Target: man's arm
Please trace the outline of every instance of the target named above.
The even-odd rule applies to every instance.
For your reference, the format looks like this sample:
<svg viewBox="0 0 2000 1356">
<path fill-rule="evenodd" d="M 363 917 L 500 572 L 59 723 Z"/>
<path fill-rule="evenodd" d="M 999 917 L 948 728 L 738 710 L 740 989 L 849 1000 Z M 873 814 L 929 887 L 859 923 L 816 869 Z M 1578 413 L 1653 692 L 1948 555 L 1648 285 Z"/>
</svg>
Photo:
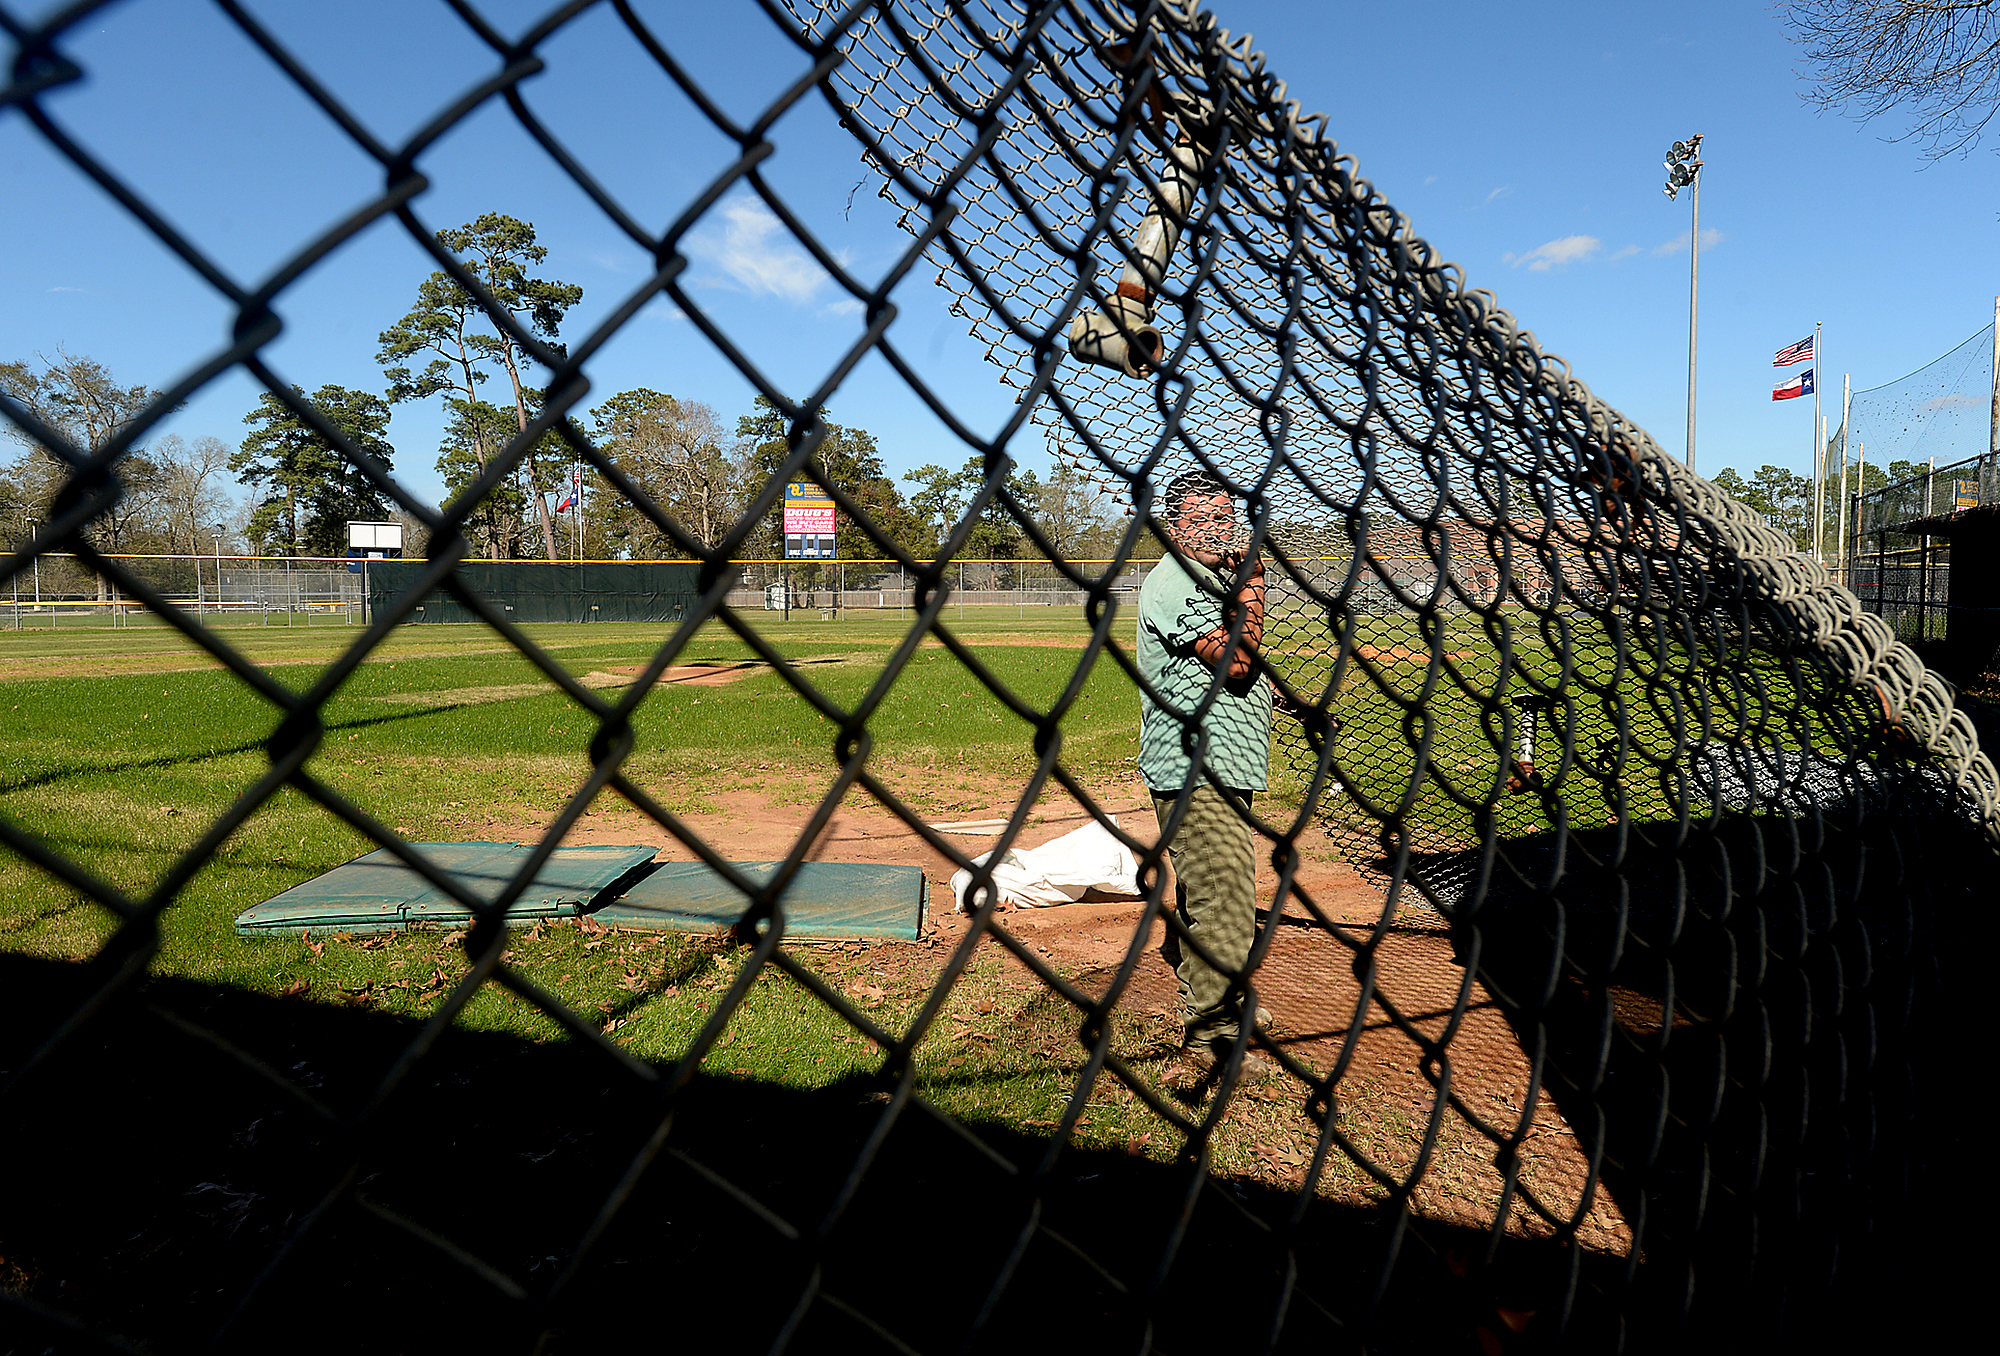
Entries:
<svg viewBox="0 0 2000 1356">
<path fill-rule="evenodd" d="M 1197 638 L 1194 644 L 1195 653 L 1209 665 L 1221 664 L 1230 641 L 1230 631 L 1240 613 L 1242 620 L 1242 633 L 1227 663 L 1227 678 L 1236 679 L 1248 677 L 1253 671 L 1255 653 L 1260 645 L 1265 613 L 1265 567 L 1260 555 L 1251 561 L 1249 574 L 1234 596 L 1224 603 L 1222 623 Z M 1225 575 L 1232 574 L 1242 564 L 1243 554 L 1229 551 L 1211 560 L 1197 556 Z"/>
</svg>

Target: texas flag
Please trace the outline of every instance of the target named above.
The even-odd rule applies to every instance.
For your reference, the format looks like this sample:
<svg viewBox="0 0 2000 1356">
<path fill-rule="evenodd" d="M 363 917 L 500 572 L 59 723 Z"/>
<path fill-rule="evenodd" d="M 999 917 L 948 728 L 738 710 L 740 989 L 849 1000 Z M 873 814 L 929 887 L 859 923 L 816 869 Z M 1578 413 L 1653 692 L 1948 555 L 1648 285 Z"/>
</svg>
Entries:
<svg viewBox="0 0 2000 1356">
<path fill-rule="evenodd" d="M 1786 400 L 1814 394 L 1815 390 L 1813 369 L 1807 369 L 1800 374 L 1774 387 L 1771 399 L 1776 400 Z"/>
<path fill-rule="evenodd" d="M 576 501 L 576 494 L 574 490 L 560 501 L 554 510 L 555 514 L 560 515 L 567 511 Z"/>
</svg>

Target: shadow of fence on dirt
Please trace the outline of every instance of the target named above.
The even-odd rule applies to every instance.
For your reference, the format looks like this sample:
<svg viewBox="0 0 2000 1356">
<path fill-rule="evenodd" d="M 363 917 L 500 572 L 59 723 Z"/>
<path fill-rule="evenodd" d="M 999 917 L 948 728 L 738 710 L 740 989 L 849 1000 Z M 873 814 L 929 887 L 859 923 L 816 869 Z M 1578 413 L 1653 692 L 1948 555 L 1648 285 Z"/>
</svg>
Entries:
<svg viewBox="0 0 2000 1356">
<path fill-rule="evenodd" d="M 1633 1259 L 1315 1201 L 1121 1153 L 1065 1149 L 991 1125 L 959 1126 L 912 1100 L 891 1119 L 892 1085 L 855 1079 L 813 1092 L 703 1075 L 668 1104 L 586 1048 L 448 1029 L 382 1111 L 352 1126 L 418 1033 L 414 1020 L 161 978 L 116 999 L 13 1085 L 0 1142 L 13 1179 L 0 1210 L 7 1322 L 53 1352 L 111 1349 L 378 1349 L 593 1351 L 699 1333 L 717 1350 L 959 1351 L 982 1314 L 975 1350 L 1073 1349 L 1479 1351 L 1577 1350 L 1752 1346 L 1783 1322 L 1791 1342 L 1943 1332 L 1963 1307 L 1959 1182 L 1977 1147 L 1964 1105 L 1971 972 L 1991 950 L 1977 881 L 1944 868 L 1986 855 L 1967 832 L 1908 815 L 1806 845 L 1790 821 L 1741 819 L 1675 847 L 1614 828 L 1570 837 L 1556 890 L 1529 885 L 1553 858 L 1548 839 L 1507 844 L 1487 902 L 1455 930 L 1641 1242 Z M 22 1069 L 53 1012 L 74 1011 L 104 980 L 102 968 L 0 956 L 0 1024 L 8 1069 Z M 1169 1243 L 1188 1194 L 1199 1199 L 1179 1249 Z M 1700 1330 L 1679 1326 L 1696 1290 Z"/>
<path fill-rule="evenodd" d="M 1979 976 L 1992 950 L 1991 855 L 1976 833 L 1912 788 L 1905 804 L 1860 822 L 1735 816 L 1679 839 L 1673 824 L 1606 828 L 1501 843 L 1483 903 L 1454 920 L 1454 945 L 1492 993 L 1636 1237 L 1625 1340 L 1636 1347 L 1718 1341 L 1723 1348 L 1856 1349 L 1869 1340 L 1895 1347 L 1928 1330 L 1942 1336 L 1972 1305 L 1961 1178 L 1981 1152 L 1965 1112 L 1971 1073 L 1961 1051 L 1980 1039 Z M 1679 1327 L 1693 1305 L 1701 1328 Z M 1646 1333 L 1647 1315 L 1667 1325 Z"/>
</svg>

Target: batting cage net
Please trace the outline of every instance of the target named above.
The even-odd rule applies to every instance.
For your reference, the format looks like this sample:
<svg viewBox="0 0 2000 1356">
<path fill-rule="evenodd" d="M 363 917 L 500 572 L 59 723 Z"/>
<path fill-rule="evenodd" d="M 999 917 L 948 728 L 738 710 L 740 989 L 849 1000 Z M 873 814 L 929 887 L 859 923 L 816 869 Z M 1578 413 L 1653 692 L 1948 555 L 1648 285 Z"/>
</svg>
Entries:
<svg viewBox="0 0 2000 1356">
<path fill-rule="evenodd" d="M 1990 324 L 1916 371 L 1877 387 L 1851 393 L 1842 425 L 1835 432 L 1850 462 L 1883 468 L 1908 467 L 1909 472 L 1887 476 L 1898 483 L 1929 465 L 1949 465 L 1990 453 L 1990 422 L 1995 330 Z"/>
<path fill-rule="evenodd" d="M 564 5 L 511 38 L 456 4 L 491 68 L 404 145 L 384 145 L 248 7 L 223 0 L 226 19 L 381 169 L 381 194 L 257 282 L 232 275 L 64 129 L 52 98 L 89 73 L 70 52 L 99 6 L 0 17 L 15 46 L 2 107 L 95 183 L 233 308 L 233 334 L 102 446 L 76 446 L 15 402 L 0 409 L 67 477 L 48 522 L 6 561 L 13 578 L 61 552 L 178 628 L 255 699 L 267 767 L 138 893 L 116 887 L 79 846 L 9 814 L 0 833 L 18 865 L 115 920 L 86 963 L 6 956 L 3 1112 L 13 1181 L 0 1208 L 0 1308 L 20 1350 L 358 1348 L 578 1351 L 695 1340 L 725 1350 L 1613 1350 L 1847 1337 L 1951 1313 L 1960 1168 L 1980 1130 L 1964 1101 L 2000 823 L 2000 781 L 1945 684 L 1783 536 L 1663 453 L 1430 247 L 1216 17 L 1179 2 L 766 4 L 797 65 L 770 106 L 731 114 L 730 72 L 685 61 L 673 28 L 612 2 L 622 33 L 734 150 L 663 230 L 629 213 L 542 120 L 525 85 L 595 4 Z M 177 404 L 229 373 L 247 373 L 429 533 L 338 661 L 306 676 L 261 665 L 92 539 L 131 452 Z M 527 659 L 583 716 L 548 737 L 589 757 L 516 870 L 482 894 L 420 852 L 323 764 L 328 710 L 397 627 L 442 597 Z M 540 368 L 539 413 L 441 511 L 418 501 L 265 362 L 281 301 L 351 236 L 391 220 Z M 423 1005 L 406 1015 L 152 972 L 200 876 L 243 845 L 261 808 L 300 797 L 403 861 L 467 920 L 401 982 Z M 623 687 L 584 681 L 464 576 L 473 514 L 553 435 L 694 563 L 683 617 Z M 429 148 L 482 110 L 509 115 L 655 266 L 597 331 L 556 349 L 419 215 Z M 645 303 L 664 294 L 781 415 L 786 453 L 729 530 L 705 540 L 609 457 L 580 419 L 594 356 Z M 734 637 L 782 680 L 769 702 L 810 709 L 826 751 L 784 861 L 750 872 L 641 770 L 643 705 L 703 631 Z M 797 478 L 812 478 L 915 584 L 907 632 L 853 699 L 766 637 L 730 563 Z M 917 1002 L 836 978 L 788 892 L 843 804 L 873 802 L 969 876 L 967 922 L 918 938 L 932 975 Z M 521 924 L 531 885 L 586 814 L 622 799 L 741 893 L 728 942 L 662 962 L 589 917 Z M 752 192 L 862 312 L 804 396 L 780 388 L 687 286 L 689 236 L 736 190 Z M 986 469 L 936 562 L 912 559 L 822 467 L 827 406 L 863 361 L 886 364 Z M 877 738 L 899 688 L 939 662 L 1010 712 L 1028 771 L 987 855 L 917 811 L 884 771 Z M 1134 857 L 1143 905 L 1093 969 L 1055 963 L 1005 908 L 996 876 L 1046 795 L 1075 802 Z M 1082 602 L 1053 701 L 1022 697 L 954 627 L 955 562 L 990 515 L 1011 519 Z M 787 117 L 836 118 L 909 240 L 879 276 L 856 274 L 771 183 Z M 627 960 L 630 994 L 697 997 L 665 1057 L 635 1055 L 616 1015 L 530 976 L 516 949 L 560 926 Z M 909 277 L 936 277 L 1014 400 L 987 433 L 919 372 L 890 296 Z M 1013 451 L 1046 451 L 1132 508 L 1110 563 L 1072 566 L 1008 485 Z M 1087 685 L 1121 673 L 1149 703 L 1141 810 L 1117 816 L 1065 759 Z M 785 1045 L 797 1081 L 731 1078 L 729 1050 L 778 991 L 838 1038 Z M 981 1116 L 962 1083 L 1008 1042 L 1029 1049 L 1049 1117 Z M 1201 631 L 1147 614 L 1151 583 L 1171 574 Z M 1019 981 L 1004 1012 L 966 987 L 996 956 Z M 495 1002 L 539 1013 L 532 1038 L 467 1021 Z M 1330 851 L 1363 888 L 1332 897 L 1302 867 Z M 1229 922 L 1187 898 L 1258 880 Z M 1146 989 L 1161 944 L 1192 999 Z M 1270 721 L 1269 777 L 1237 771 Z M 1137 596 L 1126 562 L 1172 551 Z M 380 946 L 365 929 L 311 947 Z"/>
</svg>

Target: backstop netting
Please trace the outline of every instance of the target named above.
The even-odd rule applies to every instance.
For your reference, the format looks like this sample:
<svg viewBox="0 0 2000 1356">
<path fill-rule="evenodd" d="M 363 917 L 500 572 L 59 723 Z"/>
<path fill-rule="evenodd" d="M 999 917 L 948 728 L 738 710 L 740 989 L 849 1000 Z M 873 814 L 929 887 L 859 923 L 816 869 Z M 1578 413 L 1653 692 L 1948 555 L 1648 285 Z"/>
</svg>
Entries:
<svg viewBox="0 0 2000 1356">
<path fill-rule="evenodd" d="M 1956 1156 L 1977 1146 L 1959 1093 L 2000 821 L 2000 781 L 1945 684 L 1783 536 L 1664 454 L 1415 233 L 1249 48 L 1192 4 L 767 4 L 798 52 L 794 84 L 748 123 L 709 97 L 731 74 L 683 64 L 674 31 L 617 2 L 622 29 L 739 152 L 665 230 L 639 224 L 542 124 L 524 84 L 588 4 L 568 5 L 511 39 L 459 6 L 493 70 L 406 147 L 383 146 L 250 11 L 225 3 L 228 19 L 384 169 L 382 195 L 260 283 L 233 280 L 64 132 L 43 97 L 84 74 L 68 51 L 89 7 L 6 23 L 16 46 L 4 105 L 207 278 L 238 312 L 234 334 L 161 398 L 153 417 L 235 368 L 282 400 L 429 530 L 430 554 L 336 663 L 298 687 L 248 659 L 83 535 L 121 494 L 115 471 L 148 424 L 80 449 L 10 406 L 6 415 L 69 468 L 54 517 L 8 571 L 60 549 L 172 621 L 269 706 L 268 767 L 143 896 L 107 884 L 70 846 L 0 818 L 6 850 L 120 920 L 90 964 L 9 963 L 3 1091 L 13 1160 L 86 1145 L 92 1157 L 0 1203 L 1 1314 L 53 1348 L 381 1344 L 577 1351 L 695 1331 L 725 1350 L 959 1351 L 1059 1344 L 1144 1350 L 1602 1350 L 1850 1334 L 1933 1310 L 1955 1266 Z M 388 634 L 441 593 L 532 661 L 582 712 L 591 770 L 556 811 L 516 882 L 490 901 L 409 860 L 477 915 L 422 1022 L 146 976 L 187 885 L 272 797 L 302 795 L 386 848 L 404 840 L 314 767 L 324 705 Z M 1128 1001 L 1154 926 L 1198 949 L 1171 906 L 1165 845 L 1112 817 L 1065 762 L 1063 716 L 1094 672 L 1139 670 L 1113 626 L 1169 481 L 1199 466 L 1240 500 L 1273 582 L 1259 678 L 1276 691 L 1272 790 L 1245 812 L 1273 872 L 1247 962 L 1232 976 L 1247 1013 L 1301 945 L 1336 955 L 1342 1013 L 1313 1057 L 1252 1023 L 1196 1096 L 1149 1055 Z M 342 241 L 389 214 L 546 369 L 540 417 L 442 511 L 415 501 L 263 365 L 277 297 Z M 989 472 L 934 564 L 910 559 L 834 484 L 839 509 L 920 582 L 907 636 L 860 700 L 842 705 L 727 602 L 739 549 L 827 437 L 824 409 L 863 359 L 886 361 Z M 1044 790 L 1073 797 L 1138 855 L 1147 905 L 1111 967 L 1084 977 L 1051 964 L 994 905 L 990 873 L 903 801 L 874 756 L 881 710 L 927 639 L 1012 710 L 1035 763 L 993 854 L 1015 842 Z M 514 965 L 503 909 L 604 795 L 623 797 L 745 892 L 737 950 L 674 1058 L 648 1061 Z M 697 563 L 692 601 L 623 697 L 585 686 L 466 577 L 469 516 L 552 431 Z M 483 289 L 416 212 L 425 148 L 476 110 L 500 104 L 658 268 L 597 332 L 554 350 Z M 753 881 L 631 771 L 634 712 L 705 626 L 730 630 L 826 720 L 827 756 L 787 862 Z M 596 446 L 578 421 L 593 354 L 646 300 L 664 293 L 784 416 L 789 454 L 719 542 L 694 537 Z M 839 803 L 869 796 L 974 877 L 971 929 L 940 952 L 928 999 L 896 1022 L 821 977 L 779 898 Z M 751 190 L 866 312 L 858 337 L 803 399 L 779 389 L 707 314 L 685 278 L 687 235 L 732 187 Z M 997 507 L 1079 592 L 1073 678 L 1053 706 L 1020 699 L 952 629 L 953 558 Z M 1052 1124 L 995 1127 L 944 1110 L 927 1071 L 966 972 L 992 946 L 1030 975 L 1063 1103 Z M 791 115 L 837 118 L 909 230 L 908 251 L 878 277 L 856 276 L 760 173 Z M 757 979 L 779 972 L 867 1043 L 867 1076 L 809 1090 L 712 1077 Z M 987 437 L 916 373 L 889 294 L 916 270 L 937 276 L 1015 398 L 1011 419 Z M 1069 566 L 1005 486 L 1011 451 L 1043 449 L 1120 493 L 1135 510 L 1110 565 Z M 1247 1187 L 1214 1161 L 1219 1128 L 1246 1108 L 1304 1128 L 1284 1191 Z M 1358 915 L 1301 883 L 1300 854 L 1331 839 L 1378 901 Z M 548 1016 L 563 1037 L 533 1042 L 463 1029 L 466 1006 L 497 991 Z M 268 1222 L 200 1253 L 130 1218 L 237 1210 Z M 1157 1127 L 1119 1153 L 1077 1146 L 1078 1131 L 1110 1104 L 1141 1108 Z M 1395 1067 L 1411 1077 L 1393 1118 L 1363 1093 Z M 1494 1034 L 1522 1052 L 1518 1084 L 1480 1061 Z M 263 1115 L 282 1116 L 282 1152 L 252 1151 Z M 279 1011 L 297 1043 L 280 1058 L 265 1038 Z M 1410 961 L 1420 939 L 1448 946 L 1448 965 Z M 1277 1066 L 1263 1083 L 1238 1080 L 1251 1054 Z M 1206 704 L 1182 715 L 1199 754 Z"/>
<path fill-rule="evenodd" d="M 1886 468 L 1900 461 L 1914 467 L 1958 463 L 1990 453 L 1994 326 L 1989 324 L 1944 354 L 1898 380 L 1851 394 L 1842 429 L 1836 429 L 1836 440 L 1844 433 L 1847 459 Z"/>
<path fill-rule="evenodd" d="M 1881 617 L 1898 639 L 1919 646 L 1924 658 L 1956 685 L 1978 685 L 1994 660 L 2000 627 L 1996 627 L 1983 523 L 2000 503 L 2000 455 L 1993 446 L 1995 331 L 1990 324 L 1940 357 L 1896 381 L 1853 394 L 1831 447 L 1844 450 L 1853 475 L 1844 527 L 1846 583 L 1870 613 Z M 1964 551 L 1971 568 L 1953 576 L 1954 555 Z M 1863 490 L 1862 476 L 1882 488 Z"/>
</svg>

